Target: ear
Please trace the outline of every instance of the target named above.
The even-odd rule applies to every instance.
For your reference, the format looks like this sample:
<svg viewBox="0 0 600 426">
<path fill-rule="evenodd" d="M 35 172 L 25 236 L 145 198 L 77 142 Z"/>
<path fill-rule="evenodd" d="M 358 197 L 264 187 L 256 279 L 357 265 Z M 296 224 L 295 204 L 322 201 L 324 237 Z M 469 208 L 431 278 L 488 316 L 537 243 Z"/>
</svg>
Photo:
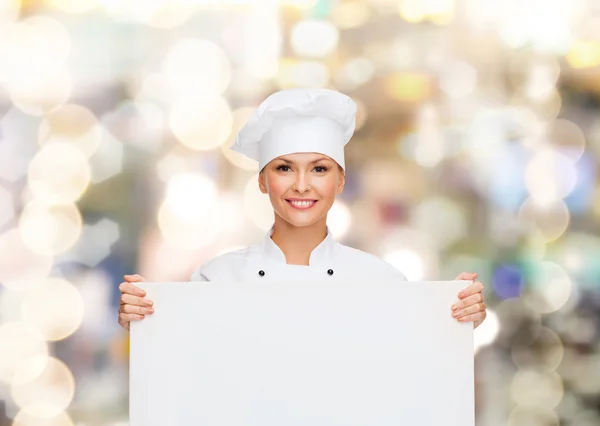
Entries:
<svg viewBox="0 0 600 426">
<path fill-rule="evenodd" d="M 338 186 L 336 190 L 337 195 L 341 194 L 345 185 L 345 173 L 342 171 L 340 171 L 339 176 L 340 176 Z"/>
<path fill-rule="evenodd" d="M 260 172 L 258 176 L 258 183 L 261 193 L 266 194 L 267 194 L 267 190 L 265 182 L 264 172 L 264 168 L 263 171 Z"/>
</svg>

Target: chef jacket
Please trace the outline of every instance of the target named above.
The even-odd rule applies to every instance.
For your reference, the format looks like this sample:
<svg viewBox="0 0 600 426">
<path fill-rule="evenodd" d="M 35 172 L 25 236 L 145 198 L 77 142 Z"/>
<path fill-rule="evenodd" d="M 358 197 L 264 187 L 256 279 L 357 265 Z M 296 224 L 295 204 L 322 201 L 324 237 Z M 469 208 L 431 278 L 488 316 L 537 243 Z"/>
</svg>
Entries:
<svg viewBox="0 0 600 426">
<path fill-rule="evenodd" d="M 261 243 L 252 245 L 243 249 L 226 253 L 216 257 L 203 264 L 192 274 L 191 281 L 224 281 L 269 282 L 286 280 L 366 280 L 389 280 L 406 281 L 406 277 L 398 270 L 390 264 L 372 254 L 343 245 L 335 241 L 328 226 L 326 238 L 311 252 L 308 265 L 287 264 L 284 254 L 271 238 L 273 227 L 271 227 Z"/>
</svg>

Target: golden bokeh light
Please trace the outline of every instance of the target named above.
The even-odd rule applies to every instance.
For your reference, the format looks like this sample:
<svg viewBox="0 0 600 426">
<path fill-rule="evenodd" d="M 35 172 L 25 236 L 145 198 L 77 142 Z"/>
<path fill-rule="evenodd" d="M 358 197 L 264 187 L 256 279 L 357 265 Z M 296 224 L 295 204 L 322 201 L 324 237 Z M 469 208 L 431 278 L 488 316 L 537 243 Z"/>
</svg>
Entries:
<svg viewBox="0 0 600 426">
<path fill-rule="evenodd" d="M 366 23 L 369 19 L 371 12 L 369 3 L 361 0 L 351 0 L 346 2 L 337 3 L 332 13 L 331 18 L 334 25 L 340 29 L 346 29 L 359 27 Z"/>
<path fill-rule="evenodd" d="M 45 116 L 42 121 L 39 128 L 39 142 L 41 145 L 52 142 L 66 142 L 71 143 L 80 150 L 86 157 L 90 157 L 95 153 L 102 141 L 103 132 L 95 115 L 88 109 L 82 106 L 74 104 L 65 104 Z"/>
<path fill-rule="evenodd" d="M 12 426 L 75 426 L 70 416 L 65 412 L 60 412 L 59 414 L 49 417 L 38 417 L 29 413 L 36 410 L 32 407 L 26 407 L 20 411 L 19 411 L 13 421 Z M 58 409 L 52 407 L 50 411 L 57 411 Z"/>
<path fill-rule="evenodd" d="M 518 370 L 513 379 L 510 388 L 511 397 L 514 402 L 523 407 L 551 409 L 555 408 L 560 402 L 563 396 L 563 381 L 559 374 L 554 371 L 540 371 L 532 368 Z"/>
<path fill-rule="evenodd" d="M 550 205 L 539 206 L 532 198 L 527 198 L 518 210 L 518 218 L 526 228 L 534 228 L 538 231 L 540 236 L 544 238 L 545 242 L 550 242 L 560 237 L 566 230 L 570 221 L 570 214 L 566 204 L 562 200 Z"/>
<path fill-rule="evenodd" d="M 596 40 L 583 40 L 576 43 L 569 52 L 566 57 L 567 62 L 575 69 L 582 69 L 600 66 L 600 41 Z"/>
<path fill-rule="evenodd" d="M 517 367 L 523 369 L 532 368 L 549 371 L 556 370 L 563 360 L 564 352 L 564 347 L 561 339 L 559 335 L 551 329 L 547 327 L 540 327 L 533 338 L 525 342 L 513 345 L 511 349 L 511 356 L 512 360 Z"/>
<path fill-rule="evenodd" d="M 21 0 L 5 0 L 0 3 L 0 22 L 10 22 L 15 21 L 19 18 L 21 6 Z"/>
<path fill-rule="evenodd" d="M 81 151 L 70 143 L 53 143 L 43 146 L 29 164 L 28 183 L 33 194 L 41 200 L 50 204 L 69 204 L 78 200 L 90 183 L 91 169 L 87 159 Z"/>
<path fill-rule="evenodd" d="M 269 230 L 273 223 L 274 219 L 274 215 L 273 208 L 270 202 L 268 195 L 261 192 L 258 185 L 258 174 L 251 177 L 246 184 L 244 191 L 244 209 L 246 214 L 257 227 L 262 230 L 265 231 Z"/>
<path fill-rule="evenodd" d="M 0 352 L 0 381 L 9 384 L 14 380 L 16 371 L 20 364 L 32 357 L 40 356 L 45 357 L 48 353 L 48 346 L 44 338 L 35 328 L 28 324 L 23 322 L 7 322 L 0 325 L 0 346 L 2 349 Z M 35 373 L 40 374 L 43 370 L 38 368 Z"/>
<path fill-rule="evenodd" d="M 406 73 L 397 73 L 388 78 L 386 84 L 390 94 L 393 98 L 401 102 L 412 102 L 423 101 L 431 96 L 432 88 L 431 78 L 424 74 L 404 72 Z"/>
<path fill-rule="evenodd" d="M 253 107 L 242 107 L 233 111 L 233 123 L 232 130 L 228 138 L 221 147 L 222 153 L 229 162 L 235 166 L 248 171 L 258 171 L 258 162 L 230 149 L 230 148 L 234 143 L 236 137 L 240 130 L 247 122 L 256 109 Z"/>
<path fill-rule="evenodd" d="M 216 44 L 207 40 L 184 38 L 175 43 L 164 59 L 163 69 L 169 88 L 174 95 L 186 97 L 192 95 L 214 98 L 224 93 L 230 83 L 232 70 L 230 62 L 224 51 Z"/>
<path fill-rule="evenodd" d="M 12 399 L 24 412 L 33 417 L 45 418 L 57 416 L 67 408 L 72 401 L 75 390 L 75 383 L 73 375 L 68 366 L 62 361 L 54 357 L 35 356 L 20 364 L 16 372 L 11 388 Z M 44 366 L 40 374 L 33 376 L 32 371 L 39 372 L 40 366 Z"/>
<path fill-rule="evenodd" d="M 556 119 L 547 124 L 544 130 L 547 141 L 550 145 L 559 149 L 562 154 L 569 158 L 574 162 L 580 159 L 585 150 L 586 144 L 586 138 L 584 133 L 580 127 L 575 123 L 566 119 Z"/>
<path fill-rule="evenodd" d="M 34 252 L 25 245 L 18 230 L 16 229 L 11 229 L 0 235 L 0 283 L 13 291 L 23 291 L 37 284 L 49 274 L 52 268 L 53 260 L 51 256 L 41 254 Z"/>
<path fill-rule="evenodd" d="M 431 235 L 433 242 L 441 249 L 442 249 L 460 240 L 466 236 L 468 227 L 467 219 L 465 213 L 459 204 L 450 199 L 440 196 L 427 198 L 417 205 L 411 214 L 411 218 L 410 222 L 412 227 L 419 230 L 423 233 Z"/>
<path fill-rule="evenodd" d="M 233 125 L 233 115 L 228 103 L 224 98 L 220 97 L 212 99 L 206 98 L 195 98 L 187 96 L 179 98 L 172 107 L 169 117 L 169 125 L 174 135 L 183 145 L 196 150 L 210 150 L 218 147 L 228 139 Z"/>
<path fill-rule="evenodd" d="M 199 249 L 208 246 L 213 243 L 220 233 L 221 227 L 221 221 L 218 207 L 215 203 L 209 204 L 205 204 L 203 209 L 198 216 L 187 220 L 181 218 L 182 211 L 174 211 L 169 202 L 165 201 L 161 206 L 158 213 L 158 224 L 164 238 L 172 245 L 182 249 L 193 250 Z M 184 216 L 188 217 L 189 213 L 185 212 Z"/>
<path fill-rule="evenodd" d="M 24 294 L 21 308 L 23 320 L 35 327 L 48 341 L 56 341 L 65 339 L 76 331 L 81 324 L 83 317 L 83 300 L 78 290 L 69 282 L 62 278 L 50 277 L 28 291 Z"/>
<path fill-rule="evenodd" d="M 21 237 L 26 247 L 36 253 L 49 256 L 61 253 L 72 247 L 78 239 L 81 233 L 82 227 L 82 220 L 81 215 L 78 209 L 75 205 L 61 204 L 63 205 L 49 205 L 39 200 L 34 199 L 26 205 L 20 217 L 19 224 L 19 229 Z"/>
<path fill-rule="evenodd" d="M 27 81 L 22 80 L 18 83 L 12 83 L 8 88 L 13 104 L 18 108 L 24 112 L 31 115 L 40 116 L 53 110 L 59 107 L 67 101 L 71 95 L 72 89 L 72 79 L 66 67 L 38 78 L 33 78 Z"/>
</svg>

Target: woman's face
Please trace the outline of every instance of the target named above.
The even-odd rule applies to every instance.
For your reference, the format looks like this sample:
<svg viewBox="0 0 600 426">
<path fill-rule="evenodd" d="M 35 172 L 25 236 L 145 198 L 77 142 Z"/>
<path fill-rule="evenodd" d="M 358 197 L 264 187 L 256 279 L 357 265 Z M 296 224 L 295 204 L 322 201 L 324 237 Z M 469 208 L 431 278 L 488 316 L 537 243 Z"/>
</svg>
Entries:
<svg viewBox="0 0 600 426">
<path fill-rule="evenodd" d="M 337 194 L 341 194 L 345 182 L 344 173 L 336 162 L 326 155 L 315 153 L 296 153 L 277 157 L 266 165 L 259 175 L 259 186 L 262 193 L 268 194 L 275 213 L 293 226 L 309 226 L 325 218 L 333 203 Z"/>
</svg>

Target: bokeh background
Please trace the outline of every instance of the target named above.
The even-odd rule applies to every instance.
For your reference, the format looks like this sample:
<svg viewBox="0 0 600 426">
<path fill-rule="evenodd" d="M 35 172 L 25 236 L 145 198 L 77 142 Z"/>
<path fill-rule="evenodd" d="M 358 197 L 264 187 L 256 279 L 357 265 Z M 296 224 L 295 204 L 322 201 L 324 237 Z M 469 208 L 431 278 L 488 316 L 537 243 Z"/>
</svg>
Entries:
<svg viewBox="0 0 600 426">
<path fill-rule="evenodd" d="M 400 269 L 410 279 L 453 279 L 460 271 L 477 271 L 484 287 L 489 317 L 475 332 L 477 426 L 591 426 L 600 424 L 600 187 L 597 168 L 600 155 L 600 1 L 588 0 L 29 0 L 0 0 L 0 425 L 89 426 L 126 426 L 128 405 L 128 333 L 117 325 L 118 287 L 125 273 L 140 273 L 150 280 L 185 281 L 208 258 L 259 241 L 273 221 L 267 198 L 257 191 L 256 164 L 228 150 L 236 133 L 261 101 L 278 89 L 303 86 L 335 88 L 351 96 L 359 105 L 356 134 L 346 148 L 348 184 L 327 219 L 337 241 L 377 254 Z"/>
</svg>

